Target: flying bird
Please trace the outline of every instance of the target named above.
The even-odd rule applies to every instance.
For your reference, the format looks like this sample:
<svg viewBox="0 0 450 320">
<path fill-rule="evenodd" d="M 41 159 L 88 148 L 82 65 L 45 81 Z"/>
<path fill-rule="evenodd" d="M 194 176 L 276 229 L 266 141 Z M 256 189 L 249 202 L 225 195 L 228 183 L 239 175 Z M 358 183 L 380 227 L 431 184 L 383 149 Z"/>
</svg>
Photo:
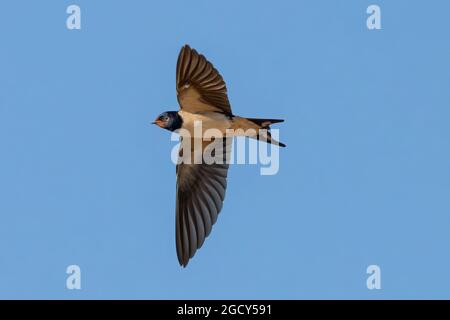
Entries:
<svg viewBox="0 0 450 320">
<path fill-rule="evenodd" d="M 211 164 L 204 161 L 197 161 L 200 154 L 194 152 L 194 146 L 200 139 L 200 146 L 203 152 L 214 142 L 223 148 L 218 147 L 215 155 L 226 158 L 230 150 L 230 144 L 228 139 L 206 139 L 203 135 L 207 129 L 215 129 L 226 135 L 227 130 L 233 130 L 233 136 L 246 136 L 284 147 L 283 143 L 273 140 L 270 134 L 270 125 L 285 120 L 273 119 L 247 118 L 235 116 L 232 112 L 228 98 L 226 85 L 221 75 L 203 55 L 185 44 L 179 54 L 176 69 L 176 91 L 180 110 L 164 112 L 158 116 L 153 123 L 164 129 L 180 132 L 183 130 L 189 134 L 180 135 L 180 156 L 188 155 L 194 160 L 179 163 L 176 167 L 177 182 L 176 187 L 176 251 L 180 266 L 186 267 L 189 261 L 203 244 L 206 237 L 210 234 L 212 227 L 215 223 L 222 208 L 227 184 L 227 174 L 229 166 L 226 161 L 217 161 Z M 195 132 L 195 123 L 201 123 L 202 129 L 199 137 Z"/>
</svg>

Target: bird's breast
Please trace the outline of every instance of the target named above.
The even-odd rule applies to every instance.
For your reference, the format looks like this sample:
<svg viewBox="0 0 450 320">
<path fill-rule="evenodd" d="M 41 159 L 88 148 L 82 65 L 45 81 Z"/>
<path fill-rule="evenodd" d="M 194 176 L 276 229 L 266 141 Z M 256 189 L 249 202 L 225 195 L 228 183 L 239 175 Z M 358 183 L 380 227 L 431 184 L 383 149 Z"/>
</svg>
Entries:
<svg viewBox="0 0 450 320">
<path fill-rule="evenodd" d="M 185 130 L 184 134 L 188 133 L 192 137 L 203 137 L 207 131 L 215 136 L 214 131 L 219 132 L 224 135 L 225 135 L 227 129 L 231 129 L 231 122 L 227 116 L 221 113 L 213 112 L 201 113 L 191 113 L 182 110 L 178 112 L 183 120 L 181 128 Z"/>
</svg>

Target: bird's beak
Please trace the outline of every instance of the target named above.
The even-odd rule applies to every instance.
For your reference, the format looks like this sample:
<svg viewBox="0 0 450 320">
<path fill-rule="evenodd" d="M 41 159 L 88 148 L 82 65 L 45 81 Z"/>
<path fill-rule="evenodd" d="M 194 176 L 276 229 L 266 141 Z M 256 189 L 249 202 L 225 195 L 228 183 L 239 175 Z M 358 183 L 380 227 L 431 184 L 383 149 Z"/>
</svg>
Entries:
<svg viewBox="0 0 450 320">
<path fill-rule="evenodd" d="M 158 119 L 157 119 L 151 123 L 154 124 L 155 124 L 162 128 L 164 126 L 164 122 Z"/>
</svg>

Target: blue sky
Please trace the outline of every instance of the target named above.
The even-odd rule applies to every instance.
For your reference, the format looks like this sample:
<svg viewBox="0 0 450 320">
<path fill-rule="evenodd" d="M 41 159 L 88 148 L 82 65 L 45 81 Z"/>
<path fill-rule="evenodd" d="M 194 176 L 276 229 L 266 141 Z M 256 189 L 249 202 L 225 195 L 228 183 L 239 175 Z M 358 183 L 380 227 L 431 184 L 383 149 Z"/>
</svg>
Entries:
<svg viewBox="0 0 450 320">
<path fill-rule="evenodd" d="M 450 196 L 450 89 L 448 1 L 226 1 L 44 1 L 19 1 L 3 2 L 0 21 L 0 298 L 139 298 L 262 298 L 273 299 L 334 298 L 339 299 L 450 298 Z M 185 270 L 177 266 L 174 235 L 175 169 L 169 157 L 173 143 L 168 132 L 148 124 L 162 111 L 178 109 L 175 93 L 175 64 L 179 50 L 186 42 L 208 57 L 221 72 L 226 80 L 234 113 L 244 116 L 284 118 L 279 138 L 289 146 L 280 151 L 280 170 L 276 176 L 260 176 L 258 165 L 238 165 L 231 167 L 225 205 L 213 232 Z M 369 31 L 366 26 L 366 8 L 374 2 L 382 8 L 382 30 Z M 82 30 L 66 29 L 66 7 L 74 3 L 82 8 Z M 82 269 L 82 290 L 67 290 L 65 269 L 75 263 Z M 382 290 L 366 289 L 366 267 L 372 264 L 380 265 Z"/>
</svg>

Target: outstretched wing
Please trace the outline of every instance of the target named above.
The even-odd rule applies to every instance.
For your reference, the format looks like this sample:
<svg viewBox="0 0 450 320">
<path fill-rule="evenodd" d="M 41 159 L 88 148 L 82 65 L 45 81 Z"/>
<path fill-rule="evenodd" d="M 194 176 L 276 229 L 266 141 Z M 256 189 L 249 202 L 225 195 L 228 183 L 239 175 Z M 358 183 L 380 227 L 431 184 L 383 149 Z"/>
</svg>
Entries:
<svg viewBox="0 0 450 320">
<path fill-rule="evenodd" d="M 206 237 L 210 234 L 212 227 L 216 221 L 221 210 L 225 196 L 227 181 L 228 163 L 220 163 L 208 163 L 195 164 L 181 163 L 177 165 L 176 220 L 176 242 L 177 254 L 180 265 L 184 267 L 188 264 L 189 259 L 193 257 L 195 253 L 203 244 Z M 207 145 L 217 144 L 216 145 L 222 144 L 223 148 L 217 147 L 217 153 L 223 155 L 224 149 L 229 154 L 231 145 L 231 141 L 226 141 L 226 145 L 221 139 L 216 141 L 207 143 L 203 140 L 203 151 Z M 191 146 L 195 144 L 191 138 Z M 183 140 L 181 145 L 183 148 Z"/>
<path fill-rule="evenodd" d="M 227 94 L 227 89 L 223 78 L 210 62 L 202 55 L 198 54 L 196 50 L 192 49 L 187 45 L 184 45 L 179 54 L 176 71 L 176 82 L 177 96 L 180 108 L 191 113 L 212 112 L 220 112 L 231 116 L 232 113 Z"/>
</svg>

